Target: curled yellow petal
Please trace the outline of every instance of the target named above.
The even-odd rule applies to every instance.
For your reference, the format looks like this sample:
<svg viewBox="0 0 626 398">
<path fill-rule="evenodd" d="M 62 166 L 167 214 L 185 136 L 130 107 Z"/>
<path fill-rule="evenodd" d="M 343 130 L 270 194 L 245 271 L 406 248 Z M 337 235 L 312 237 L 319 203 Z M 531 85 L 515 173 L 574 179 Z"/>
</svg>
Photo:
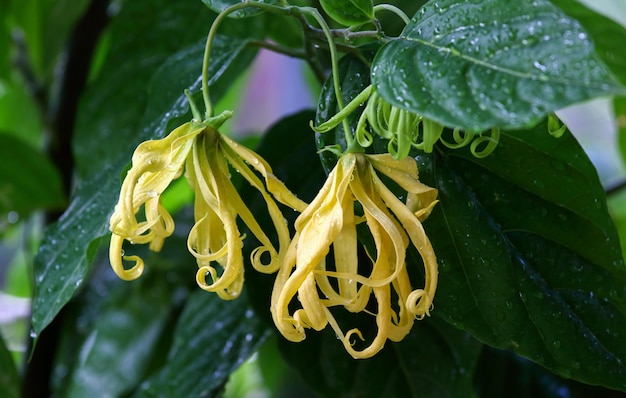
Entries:
<svg viewBox="0 0 626 398">
<path fill-rule="evenodd" d="M 128 281 L 136 279 L 142 274 L 144 267 L 144 262 L 139 256 L 124 256 L 122 247 L 124 239 L 118 235 L 112 234 L 109 250 L 109 255 L 111 264 L 114 271 L 119 278 Z M 135 264 L 130 268 L 125 268 L 122 260 L 135 261 Z"/>
<path fill-rule="evenodd" d="M 110 260 L 114 270 L 124 280 L 136 279 L 143 272 L 143 260 L 136 256 L 128 256 L 124 259 L 135 260 L 137 264 L 129 270 L 124 269 L 121 256 L 123 241 L 126 240 L 132 243 L 150 244 L 150 250 L 159 251 L 165 239 L 173 233 L 174 223 L 169 213 L 160 203 L 160 196 L 170 183 L 181 175 L 186 158 L 193 145 L 195 137 L 203 131 L 203 125 L 190 122 L 180 126 L 163 139 L 146 141 L 137 147 L 132 158 L 132 165 L 122 184 L 119 200 L 110 219 L 110 229 L 112 233 L 110 252 Z M 136 218 L 143 208 L 143 216 Z"/>
<path fill-rule="evenodd" d="M 241 220 L 260 245 L 251 251 L 250 261 L 253 267 L 259 272 L 270 273 L 278 270 L 291 241 L 288 226 L 275 200 L 297 209 L 303 209 L 306 205 L 294 195 L 272 174 L 272 170 L 265 160 L 251 150 L 239 145 L 214 129 L 207 127 L 201 136 L 196 140 L 190 158 L 187 162 L 187 177 L 196 194 L 194 213 L 195 217 L 195 224 L 190 233 L 188 241 L 189 251 L 196 257 L 199 268 L 196 279 L 202 289 L 218 293 L 222 298 L 231 299 L 240 295 L 244 277 L 242 250 L 243 238 L 236 223 Z M 244 202 L 231 180 L 231 171 L 238 173 L 255 189 L 259 192 L 264 200 L 278 240 L 277 247 L 257 221 L 253 214 Z"/>
<path fill-rule="evenodd" d="M 274 322 L 281 333 L 292 342 L 304 340 L 306 328 L 319 330 L 329 324 L 353 358 L 368 358 L 380 351 L 387 340 L 400 341 L 409 333 L 416 316 L 427 315 L 432 304 L 437 280 L 435 256 L 418 217 L 426 217 L 436 202 L 436 191 L 418 181 L 416 162 L 412 159 L 396 160 L 388 155 L 382 156 L 346 153 L 340 159 L 316 197 L 295 221 L 296 232 L 275 282 L 271 309 Z M 345 333 L 334 315 L 335 306 L 351 312 L 363 312 L 374 317 L 377 333 L 366 340 L 361 330 L 354 328 Z M 424 261 L 426 281 L 424 289 L 412 289 L 406 268 L 406 249 L 411 242 L 420 252 Z M 364 220 L 369 231 L 371 243 L 366 249 L 370 264 L 366 265 L 358 254 L 357 225 Z M 411 199 L 409 205 L 403 203 L 387 188 L 376 173 L 378 169 L 407 190 Z M 363 216 L 355 215 L 355 208 L 362 210 Z M 377 308 L 369 308 L 373 297 Z M 332 247 L 333 255 L 328 257 Z"/>
</svg>

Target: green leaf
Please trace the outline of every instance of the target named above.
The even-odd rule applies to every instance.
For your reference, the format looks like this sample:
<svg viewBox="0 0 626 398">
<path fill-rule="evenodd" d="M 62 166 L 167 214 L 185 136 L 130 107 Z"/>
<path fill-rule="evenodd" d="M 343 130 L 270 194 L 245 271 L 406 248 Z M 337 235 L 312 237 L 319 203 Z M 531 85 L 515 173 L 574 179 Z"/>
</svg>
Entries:
<svg viewBox="0 0 626 398">
<path fill-rule="evenodd" d="M 169 315 L 176 290 L 171 287 L 163 274 L 152 275 L 132 284 L 126 284 L 109 298 L 101 310 L 93 326 L 79 348 L 77 360 L 69 381 L 64 390 L 63 397 L 84 397 L 96 394 L 102 396 L 118 396 L 127 394 L 138 386 L 145 375 L 149 359 L 159 347 L 159 340 L 166 323 L 171 321 Z"/>
<path fill-rule="evenodd" d="M 13 358 L 6 346 L 2 336 L 0 333 L 0 369 L 3 369 L 0 373 L 0 396 L 8 398 L 17 398 L 21 396 L 19 389 L 20 382 Z"/>
<path fill-rule="evenodd" d="M 626 42 L 626 28 L 613 20 L 590 9 L 577 1 L 563 0 L 552 0 L 550 1 L 559 7 L 569 16 L 577 20 L 589 34 L 594 44 L 596 52 L 619 80 L 622 84 L 626 84 L 626 56 L 622 44 Z"/>
<path fill-rule="evenodd" d="M 324 10 L 331 18 L 340 23 L 347 26 L 360 25 L 372 21 L 374 18 L 374 13 L 372 0 L 320 0 L 320 4 Z"/>
<path fill-rule="evenodd" d="M 42 140 L 42 132 L 43 128 L 40 118 L 39 110 L 33 98 L 28 92 L 27 87 L 17 79 L 1 81 L 2 87 L 0 94 L 0 131 L 16 136 L 33 147 L 40 147 Z"/>
<path fill-rule="evenodd" d="M 245 18 L 257 15 L 263 12 L 258 7 L 254 7 L 254 3 L 273 4 L 277 4 L 279 0 L 251 0 L 247 2 L 251 4 L 251 6 L 242 9 L 230 14 L 229 17 L 240 18 Z M 219 13 L 234 5 L 243 3 L 239 0 L 201 0 L 207 7 L 216 12 Z"/>
<path fill-rule="evenodd" d="M 269 334 L 269 328 L 259 320 L 248 306 L 245 292 L 235 301 L 223 301 L 217 295 L 197 289 L 189 298 L 179 320 L 165 366 L 143 383 L 136 397 L 195 397 L 214 396 L 226 381 L 231 373 L 259 348 Z"/>
<path fill-rule="evenodd" d="M 173 4 L 163 0 L 163 7 L 154 2 L 139 1 L 127 3 L 111 26 L 111 51 L 99 77 L 83 97 L 78 120 L 74 145 L 77 168 L 77 186 L 68 209 L 58 222 L 47 229 L 35 261 L 35 295 L 33 303 L 33 329 L 36 334 L 45 328 L 81 284 L 93 260 L 98 239 L 108 233 L 108 219 L 117 201 L 120 183 L 119 177 L 130 161 L 133 150 L 143 140 L 162 137 L 183 118 L 189 108 L 183 90 L 188 87 L 194 92 L 199 90 L 202 56 L 207 24 L 211 17 L 207 10 L 195 3 L 183 2 Z M 219 98 L 229 83 L 250 63 L 255 51 L 245 50 L 246 40 L 223 36 L 216 38 L 209 67 L 210 82 L 213 96 Z M 245 25 L 231 23 L 230 33 L 247 32 L 252 36 L 258 33 L 257 25 L 249 23 Z"/>
<path fill-rule="evenodd" d="M 620 237 L 622 252 L 626 254 L 626 190 L 623 185 L 619 189 L 614 191 L 607 197 L 607 201 L 612 220 L 614 221 Z"/>
<path fill-rule="evenodd" d="M 44 80 L 48 85 L 52 85 L 55 77 L 55 67 L 58 67 L 58 62 L 63 62 L 62 55 L 69 42 L 78 39 L 72 35 L 74 28 L 90 6 L 90 1 L 86 0 L 58 0 L 53 2 L 42 1 L 41 36 L 35 39 L 41 44 L 42 65 L 44 74 Z M 33 18 L 30 14 L 25 18 Z"/>
<path fill-rule="evenodd" d="M 11 68 L 10 53 L 9 49 L 11 41 L 11 30 L 8 22 L 11 15 L 9 2 L 0 2 L 0 81 L 6 81 L 9 75 Z"/>
<path fill-rule="evenodd" d="M 474 367 L 480 353 L 482 345 L 468 335 L 436 319 L 428 319 L 416 323 L 408 336 L 398 343 L 388 342 L 383 350 L 376 354 L 373 358 L 355 361 L 346 352 L 331 330 L 320 332 L 309 331 L 305 341 L 298 343 L 290 343 L 283 339 L 279 342 L 279 346 L 290 364 L 297 369 L 308 384 L 322 396 L 397 397 L 470 397 L 475 395 L 472 379 Z"/>
<path fill-rule="evenodd" d="M 608 215 L 603 190 L 593 167 L 583 151 L 568 131 L 560 140 L 548 136 L 545 123 L 532 130 L 503 134 L 495 153 L 483 159 L 476 159 L 467 151 L 442 150 L 430 156 L 421 156 L 420 176 L 423 181 L 439 190 L 439 205 L 424 225 L 440 262 L 440 283 L 435 302 L 436 314 L 494 347 L 511 349 L 561 375 L 585 382 L 626 390 L 626 351 L 620 339 L 626 334 L 626 273 L 615 229 Z"/>
<path fill-rule="evenodd" d="M 626 54 L 623 50 L 623 43 L 626 42 L 626 28 L 613 20 L 590 9 L 578 2 L 574 2 L 566 0 L 552 0 L 552 2 L 558 6 L 568 15 L 578 20 L 593 39 L 597 53 L 620 81 L 622 84 L 626 84 Z M 618 138 L 619 146 L 623 159 L 626 159 L 626 99 L 623 97 L 618 97 L 614 99 L 614 109 L 616 117 L 618 132 Z"/>
<path fill-rule="evenodd" d="M 177 232 L 165 242 L 161 252 L 150 252 L 146 246 L 139 246 L 135 249 L 150 266 L 139 280 L 130 283 L 120 280 L 111 269 L 106 249 L 100 251 L 85 282 L 85 287 L 65 306 L 59 335 L 51 381 L 53 395 L 63 397 L 96 394 L 110 396 L 123 396 L 135 391 L 148 374 L 164 364 L 166 359 L 163 353 L 170 345 L 173 331 L 190 288 L 197 289 L 194 277 L 197 266 L 186 248 L 186 234 Z M 184 212 L 176 218 L 176 222 L 184 224 L 191 221 L 189 213 Z M 116 362 L 119 366 L 104 366 Z"/>
<path fill-rule="evenodd" d="M 626 93 L 594 51 L 593 43 L 578 22 L 568 17 L 546 0 L 526 0 L 503 6 L 499 0 L 472 1 L 434 0 L 427 3 L 413 18 L 400 37 L 385 44 L 378 53 L 372 66 L 371 77 L 376 90 L 392 105 L 412 111 L 447 126 L 471 130 L 483 130 L 493 126 L 516 129 L 535 125 L 549 113 L 569 105 L 599 96 Z"/>
<path fill-rule="evenodd" d="M 17 213 L 24 218 L 37 209 L 57 209 L 62 207 L 65 202 L 61 179 L 58 172 L 52 163 L 41 153 L 20 139 L 11 135 L 0 134 L 0 177 L 0 216 L 12 211 Z"/>
<path fill-rule="evenodd" d="M 268 36 L 271 40 L 288 47 L 295 48 L 299 48 L 302 44 L 303 40 L 302 27 L 298 20 L 290 16 L 284 17 L 274 14 L 266 13 L 264 16 L 264 21 Z"/>
</svg>

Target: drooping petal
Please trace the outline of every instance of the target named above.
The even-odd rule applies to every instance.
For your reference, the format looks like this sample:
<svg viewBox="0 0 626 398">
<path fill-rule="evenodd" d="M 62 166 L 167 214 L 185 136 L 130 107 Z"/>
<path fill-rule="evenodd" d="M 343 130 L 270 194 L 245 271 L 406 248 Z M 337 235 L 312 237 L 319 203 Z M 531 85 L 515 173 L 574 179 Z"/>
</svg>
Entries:
<svg viewBox="0 0 626 398">
<path fill-rule="evenodd" d="M 413 158 L 405 158 L 398 161 L 388 154 L 381 154 L 377 155 L 368 155 L 368 158 L 374 168 L 391 179 L 407 192 L 406 206 L 417 215 L 420 221 L 424 221 L 428 216 L 437 202 L 437 190 L 422 183 L 419 179 L 417 164 Z"/>
<path fill-rule="evenodd" d="M 387 188 L 376 174 L 371 173 L 376 184 L 378 193 L 385 203 L 398 219 L 407 233 L 412 243 L 420 254 L 424 263 L 425 273 L 425 287 L 412 292 L 407 300 L 407 306 L 415 315 L 422 317 L 429 314 L 437 286 L 438 274 L 438 268 L 434 251 L 421 223 L 415 212 L 402 202 Z M 389 171 L 396 169 L 392 167 L 385 167 L 383 172 L 412 194 L 421 208 L 431 209 L 436 196 L 436 191 L 432 188 L 426 190 L 422 184 L 410 183 L 410 178 L 406 179 L 404 175 L 398 172 L 393 173 Z M 389 166 L 389 163 L 385 162 L 385 166 Z M 377 163 L 373 163 L 376 168 Z"/>
<path fill-rule="evenodd" d="M 188 248 L 197 261 L 199 268 L 196 275 L 196 281 L 203 290 L 217 293 L 222 299 L 234 299 L 240 295 L 243 284 L 243 262 L 242 251 L 243 243 L 236 222 L 237 215 L 227 203 L 227 198 L 224 192 L 224 186 L 230 183 L 226 161 L 218 150 L 216 132 L 207 131 L 203 136 L 199 137 L 193 149 L 191 162 L 188 167 L 188 177 L 196 194 L 194 209 L 194 215 L 196 222 L 188 238 Z M 211 280 L 207 281 L 207 275 Z"/>
<path fill-rule="evenodd" d="M 132 165 L 123 182 L 118 203 L 110 219 L 110 228 L 113 233 L 110 250 L 110 260 L 116 273 L 123 279 L 128 280 L 136 278 L 141 275 L 143 268 L 143 261 L 136 256 L 127 256 L 123 258 L 137 261 L 129 271 L 125 269 L 122 263 L 122 246 L 124 239 L 134 243 L 149 243 L 152 250 L 157 251 L 161 249 L 164 239 L 173 233 L 174 224 L 170 214 L 160 205 L 160 196 L 173 180 L 181 175 L 186 157 L 191 149 L 196 136 L 203 131 L 204 125 L 189 122 L 180 126 L 163 139 L 146 141 L 137 147 L 132 158 Z M 137 221 L 137 214 L 143 206 L 145 219 L 141 221 Z"/>
<path fill-rule="evenodd" d="M 222 140 L 227 145 L 224 147 L 233 151 L 242 159 L 260 173 L 266 181 L 267 189 L 279 202 L 296 210 L 302 212 L 307 208 L 307 203 L 298 198 L 274 175 L 270 166 L 265 160 L 253 151 L 233 141 L 226 136 L 222 136 Z"/>
<path fill-rule="evenodd" d="M 128 281 L 136 279 L 143 273 L 144 263 L 140 257 L 136 256 L 124 256 L 122 246 L 125 238 L 118 236 L 120 235 L 112 234 L 109 249 L 110 262 L 113 269 L 116 274 L 120 279 Z M 135 261 L 135 264 L 130 268 L 125 268 L 123 264 L 123 260 L 131 261 Z"/>
<path fill-rule="evenodd" d="M 363 154 L 345 153 L 340 159 L 317 196 L 296 221 L 296 232 L 277 277 L 272 295 L 272 316 L 280 332 L 291 341 L 304 340 L 306 327 L 319 330 L 329 324 L 343 344 L 347 352 L 355 358 L 368 358 L 380 351 L 387 340 L 400 341 L 410 332 L 416 316 L 426 316 L 432 304 L 437 281 L 436 260 L 418 217 L 427 216 L 436 202 L 436 190 L 419 183 L 416 166 L 413 159 L 398 161 L 388 155 L 373 157 Z M 375 317 L 376 334 L 365 339 L 361 330 L 355 327 L 345 332 L 333 314 L 335 306 L 353 312 L 364 312 Z M 425 264 L 426 286 L 422 289 L 412 289 L 406 266 L 406 250 L 410 242 L 421 252 Z M 356 226 L 364 220 L 370 234 L 367 252 L 371 265 L 359 264 Z M 374 165 L 408 191 L 411 207 L 401 202 L 384 184 L 377 174 Z M 363 217 L 354 216 L 355 201 L 363 212 Z M 334 254 L 328 269 L 327 257 L 332 245 Z M 300 308 L 290 314 L 290 305 L 300 304 Z M 377 306 L 375 310 L 369 307 L 372 302 L 372 294 Z"/>
<path fill-rule="evenodd" d="M 331 245 L 342 228 L 344 215 L 344 203 L 346 195 L 356 162 L 354 156 L 347 155 L 341 158 L 337 166 L 331 174 L 317 196 L 295 222 L 296 230 L 300 232 L 300 244 L 297 254 L 297 262 L 298 266 L 308 270 L 318 264 L 328 253 Z"/>
<path fill-rule="evenodd" d="M 253 250 L 251 256 L 251 262 L 255 270 L 266 273 L 272 273 L 278 270 L 286 249 L 290 242 L 289 230 L 282 213 L 272 197 L 266 190 L 264 185 L 254 172 L 250 168 L 248 164 L 265 165 L 258 167 L 263 170 L 271 170 L 264 160 L 246 148 L 240 146 L 222 135 L 221 149 L 231 166 L 251 184 L 263 197 L 278 238 L 278 251 L 274 246 L 232 184 L 225 186 L 225 193 L 229 203 L 234 209 L 253 235 L 257 238 L 261 245 Z M 262 257 L 265 253 L 269 254 L 270 260 L 266 263 L 262 262 Z M 284 191 L 289 191 L 283 186 Z"/>
<path fill-rule="evenodd" d="M 319 329 L 326 325 L 326 313 L 318 295 L 314 274 L 315 269 L 323 263 L 331 245 L 342 229 L 346 200 L 352 203 L 348 188 L 355 165 L 354 156 L 344 156 L 330 174 L 326 182 L 312 202 L 295 221 L 296 233 L 286 253 L 285 258 L 277 275 L 273 289 L 271 310 L 274 321 L 280 332 L 291 341 L 300 341 L 305 338 L 304 327 Z M 290 315 L 288 307 L 297 293 L 303 308 Z"/>
</svg>

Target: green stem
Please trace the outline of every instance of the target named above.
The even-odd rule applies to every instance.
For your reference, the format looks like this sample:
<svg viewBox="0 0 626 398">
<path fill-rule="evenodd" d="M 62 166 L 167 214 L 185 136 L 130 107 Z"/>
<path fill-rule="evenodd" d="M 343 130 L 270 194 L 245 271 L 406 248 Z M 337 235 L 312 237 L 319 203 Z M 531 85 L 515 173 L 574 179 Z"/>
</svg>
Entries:
<svg viewBox="0 0 626 398">
<path fill-rule="evenodd" d="M 341 91 L 338 67 L 337 50 L 329 27 L 317 9 L 308 7 L 300 9 L 304 12 L 312 16 L 320 26 L 323 31 L 329 46 L 329 48 L 331 59 L 331 70 L 333 81 L 333 85 L 339 110 L 340 112 L 344 107 L 344 103 Z M 348 123 L 345 118 L 342 123 L 347 148 L 352 148 L 355 141 Z"/>
<path fill-rule="evenodd" d="M 314 131 L 322 133 L 326 132 L 336 127 L 337 125 L 362 104 L 366 102 L 370 96 L 372 91 L 372 86 L 371 84 L 368 86 L 345 106 L 342 110 L 338 112 L 332 117 L 318 126 L 317 127 L 312 124 L 311 123 L 311 127 Z"/>
<path fill-rule="evenodd" d="M 290 7 L 286 8 L 269 4 L 245 1 L 234 5 L 227 8 L 218 15 L 211 26 L 207 39 L 204 53 L 202 71 L 202 86 L 203 98 L 205 105 L 205 118 L 207 119 L 213 116 L 214 111 L 213 108 L 209 93 L 208 74 L 208 67 L 211 49 L 217 31 L 222 22 L 231 14 L 242 9 L 250 7 L 257 8 L 264 11 L 268 11 L 277 14 L 288 15 L 292 13 L 295 7 Z"/>
<path fill-rule="evenodd" d="M 188 100 L 194 121 L 198 122 L 202 121 L 200 112 L 189 90 L 185 88 L 184 93 Z"/>
<path fill-rule="evenodd" d="M 410 18 L 402 10 L 395 6 L 390 4 L 380 4 L 375 6 L 374 7 L 374 11 L 375 15 L 379 10 L 384 10 L 389 11 L 395 14 L 401 18 L 405 24 L 405 25 L 409 24 L 410 20 Z"/>
</svg>

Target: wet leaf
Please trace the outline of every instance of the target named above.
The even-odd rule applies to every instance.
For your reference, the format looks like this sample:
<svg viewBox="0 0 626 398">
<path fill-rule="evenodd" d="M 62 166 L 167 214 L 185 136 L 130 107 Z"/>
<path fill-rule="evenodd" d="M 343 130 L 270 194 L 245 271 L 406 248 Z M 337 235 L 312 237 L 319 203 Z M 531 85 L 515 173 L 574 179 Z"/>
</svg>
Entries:
<svg viewBox="0 0 626 398">
<path fill-rule="evenodd" d="M 257 318 L 252 309 L 248 307 L 246 293 L 233 301 L 223 301 L 216 295 L 199 289 L 190 295 L 174 333 L 173 342 L 165 366 L 143 383 L 136 397 L 197 397 L 214 396 L 226 381 L 231 373 L 259 348 L 269 334 L 269 328 Z"/>
<path fill-rule="evenodd" d="M 187 100 L 182 91 L 187 87 L 198 93 L 206 28 L 212 17 L 208 11 L 196 3 L 168 3 L 163 8 L 151 1 L 149 7 L 143 2 L 127 3 L 111 26 L 112 44 L 110 54 L 94 84 L 83 97 L 74 144 L 78 181 L 69 207 L 59 221 L 47 230 L 35 261 L 36 283 L 32 317 L 34 332 L 39 333 L 68 301 L 81 284 L 95 255 L 96 239 L 108 234 L 108 218 L 117 200 L 120 184 L 119 177 L 128 164 L 135 146 L 143 140 L 163 137 L 188 111 Z M 254 54 L 253 50 L 244 50 L 247 40 L 224 36 L 216 39 L 209 68 L 210 83 L 213 87 L 212 94 L 217 99 L 227 86 L 250 62 Z M 239 32 L 247 32 L 254 37 L 258 32 L 256 24 L 238 25 Z M 237 33 L 231 23 L 231 32 Z"/>
<path fill-rule="evenodd" d="M 384 45 L 376 56 L 371 71 L 372 81 L 377 91 L 391 104 L 415 112 L 447 126 L 479 131 L 494 126 L 509 128 L 526 128 L 535 125 L 549 113 L 568 105 L 600 96 L 626 93 L 623 88 L 595 53 L 593 44 L 587 33 L 576 20 L 568 17 L 546 0 L 516 2 L 503 7 L 499 0 L 476 1 L 432 0 L 421 8 L 404 30 L 400 37 Z"/>
<path fill-rule="evenodd" d="M 626 84 L 626 54 L 623 50 L 622 43 L 626 42 L 626 28 L 620 24 L 609 18 L 596 12 L 577 1 L 559 0 L 551 0 L 551 2 L 558 6 L 569 16 L 577 20 L 590 35 L 595 47 L 595 51 L 611 70 L 612 73 L 619 79 L 622 84 Z"/>
<path fill-rule="evenodd" d="M 146 246 L 138 246 L 136 250 L 150 266 L 141 278 L 131 283 L 120 280 L 110 267 L 107 250 L 100 249 L 83 287 L 64 309 L 60 336 L 55 357 L 51 383 L 53 395 L 63 397 L 70 395 L 85 396 L 96 393 L 105 396 L 122 396 L 136 390 L 146 377 L 165 363 L 166 358 L 163 353 L 171 344 L 171 336 L 190 289 L 197 289 L 194 277 L 197 266 L 186 248 L 186 233 L 178 230 L 165 243 L 161 251 L 157 253 L 149 251 Z M 191 212 L 183 212 L 176 217 L 177 226 L 183 229 L 191 220 Z"/>
<path fill-rule="evenodd" d="M 144 278 L 133 286 L 129 284 L 117 289 L 102 308 L 96 320 L 79 349 L 75 366 L 63 393 L 64 397 L 83 397 L 95 394 L 102 396 L 120 396 L 134 390 L 144 377 L 149 364 L 149 359 L 159 348 L 157 344 L 166 325 L 171 320 L 169 315 L 176 290 L 167 284 L 167 279 L 151 275 L 151 278 Z"/>
<path fill-rule="evenodd" d="M 229 17 L 240 18 L 245 18 L 257 15 L 263 12 L 258 8 L 254 7 L 254 3 L 276 4 L 279 2 L 276 0 L 252 0 L 247 2 L 253 4 L 249 7 L 247 7 L 230 14 Z M 203 3 L 212 10 L 218 13 L 222 12 L 228 8 L 234 5 L 243 3 L 239 0 L 202 0 Z"/>
<path fill-rule="evenodd" d="M 439 204 L 425 225 L 440 262 L 440 283 L 435 302 L 437 314 L 458 327 L 468 331 L 481 341 L 498 348 L 511 349 L 561 375 L 585 382 L 625 390 L 626 352 L 620 340 L 626 333 L 626 273 L 616 232 L 608 214 L 603 190 L 594 168 L 574 138 L 568 133 L 557 140 L 546 133 L 546 124 L 541 124 L 533 130 L 504 133 L 495 152 L 486 158 L 478 160 L 467 151 L 443 150 L 429 157 L 421 156 L 421 179 L 439 190 Z"/>
<path fill-rule="evenodd" d="M 397 397 L 469 397 L 475 395 L 472 380 L 474 367 L 481 349 L 482 345 L 468 335 L 449 325 L 435 319 L 429 319 L 415 324 L 410 334 L 398 343 L 388 342 L 383 350 L 370 359 L 356 361 L 347 354 L 331 329 L 320 332 L 308 332 L 306 340 L 299 343 L 291 343 L 283 339 L 279 341 L 279 346 L 290 364 L 297 369 L 308 384 L 322 396 Z"/>
<path fill-rule="evenodd" d="M 372 21 L 374 18 L 374 13 L 372 0 L 321 0 L 320 3 L 325 12 L 334 20 L 346 26 L 360 25 Z"/>
</svg>

